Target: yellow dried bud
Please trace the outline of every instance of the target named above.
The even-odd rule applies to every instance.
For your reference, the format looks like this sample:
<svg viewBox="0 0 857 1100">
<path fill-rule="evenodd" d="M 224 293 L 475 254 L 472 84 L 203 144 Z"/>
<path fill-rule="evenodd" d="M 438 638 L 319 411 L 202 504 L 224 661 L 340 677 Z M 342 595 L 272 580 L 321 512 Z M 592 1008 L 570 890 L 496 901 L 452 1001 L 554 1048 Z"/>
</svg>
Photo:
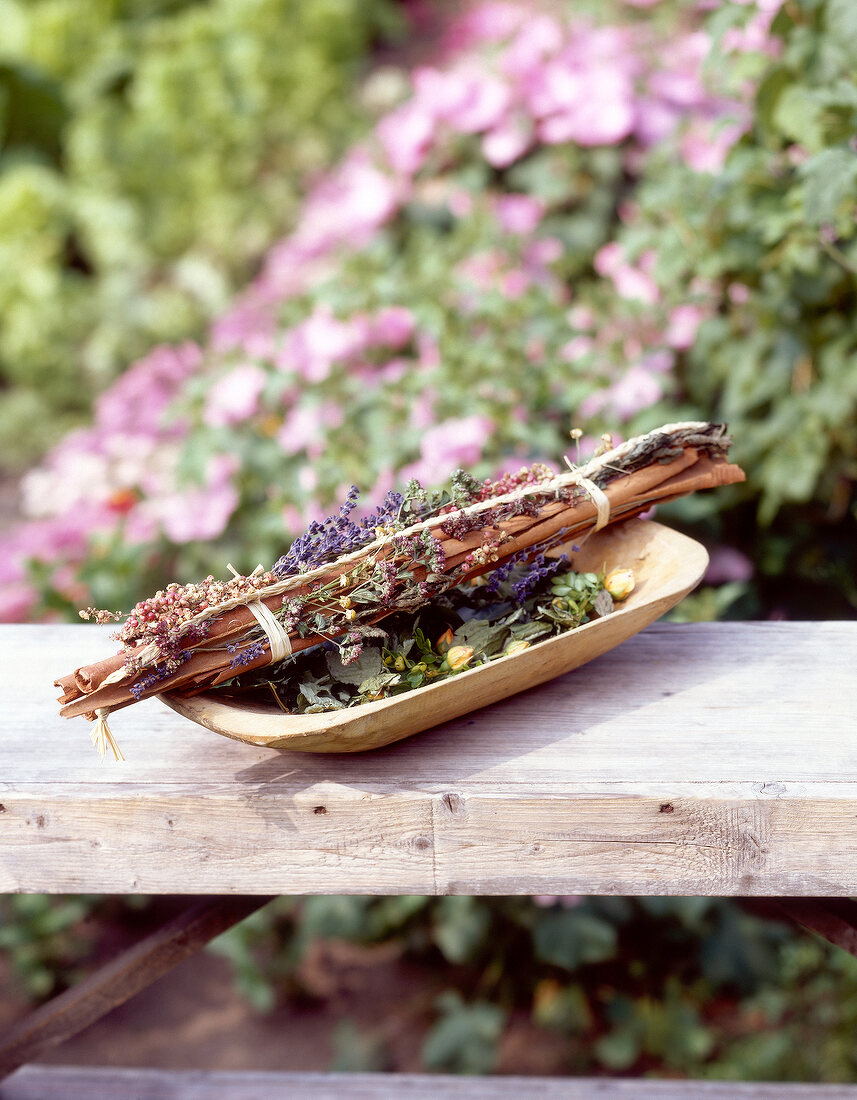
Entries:
<svg viewBox="0 0 857 1100">
<path fill-rule="evenodd" d="M 470 646 L 455 646 L 450 648 L 446 655 L 446 660 L 449 668 L 454 671 L 464 668 L 472 658 L 474 650 Z"/>
<path fill-rule="evenodd" d="M 346 609 L 350 608 L 352 606 L 352 602 L 350 596 L 346 595 L 341 597 L 339 601 L 341 606 Z"/>
<path fill-rule="evenodd" d="M 576 441 L 581 439 L 583 434 L 582 429 L 578 428 L 573 428 L 569 433 L 572 440 Z"/>
<path fill-rule="evenodd" d="M 510 642 L 505 649 L 504 654 L 507 655 L 515 655 L 530 647 L 530 643 L 523 639 L 518 639 Z"/>
<path fill-rule="evenodd" d="M 611 571 L 605 578 L 604 585 L 605 589 L 614 600 L 621 601 L 627 598 L 635 588 L 635 577 L 633 572 L 626 568 L 618 568 Z"/>
<path fill-rule="evenodd" d="M 356 610 L 350 609 L 345 611 L 345 616 L 346 620 L 351 621 L 355 619 L 356 615 Z"/>
</svg>

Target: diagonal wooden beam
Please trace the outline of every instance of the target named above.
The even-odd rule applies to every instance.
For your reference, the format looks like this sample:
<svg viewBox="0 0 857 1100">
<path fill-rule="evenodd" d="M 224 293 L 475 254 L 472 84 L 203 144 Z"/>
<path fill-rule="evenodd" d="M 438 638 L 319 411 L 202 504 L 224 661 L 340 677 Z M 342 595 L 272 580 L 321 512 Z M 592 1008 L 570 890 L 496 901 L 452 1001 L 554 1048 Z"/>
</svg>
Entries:
<svg viewBox="0 0 857 1100">
<path fill-rule="evenodd" d="M 270 901 L 270 896 L 213 897 L 192 906 L 76 985 L 35 1010 L 20 1021 L 0 1040 L 0 1080 L 45 1051 L 72 1037 L 148 986 L 209 942 Z"/>
<path fill-rule="evenodd" d="M 835 945 L 857 956 L 857 902 L 848 898 L 777 898 L 774 902 L 776 908 L 792 920 L 826 939 Z"/>
</svg>

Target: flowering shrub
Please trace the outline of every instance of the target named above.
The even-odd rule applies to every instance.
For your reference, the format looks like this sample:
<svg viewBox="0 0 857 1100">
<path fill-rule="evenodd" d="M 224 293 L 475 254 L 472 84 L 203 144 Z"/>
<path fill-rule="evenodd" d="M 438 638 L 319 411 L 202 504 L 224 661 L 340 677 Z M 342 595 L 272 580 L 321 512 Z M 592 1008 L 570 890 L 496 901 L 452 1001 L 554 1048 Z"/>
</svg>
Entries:
<svg viewBox="0 0 857 1100">
<path fill-rule="evenodd" d="M 246 279 L 274 235 L 292 223 L 303 178 L 327 165 L 360 115 L 348 91 L 371 39 L 394 10 L 387 0 L 276 0 L 102 4 L 63 0 L 9 0 L 3 4 L 0 43 L 0 355 L 0 466 L 16 468 L 40 455 L 66 425 L 85 416 L 92 399 L 128 362 L 158 341 L 180 339 L 198 331 Z"/>
<path fill-rule="evenodd" d="M 279 556 L 291 536 L 322 515 L 356 482 L 375 500 L 411 477 L 434 483 L 462 464 L 481 476 L 563 452 L 572 423 L 631 434 L 668 419 L 727 414 L 751 477 L 747 492 L 770 521 L 784 503 L 810 501 L 847 510 L 847 480 L 856 453 L 852 389 L 845 376 L 850 314 L 837 311 L 853 290 L 846 239 L 854 229 L 844 149 L 829 145 L 845 133 L 848 95 L 820 87 L 839 55 L 818 46 L 827 25 L 849 18 L 837 0 L 778 13 L 774 0 L 718 5 L 704 31 L 700 13 L 712 5 L 598 6 L 603 22 L 581 16 L 579 4 L 545 14 L 517 4 L 484 4 L 452 22 L 434 60 L 411 73 L 410 91 L 310 194 L 294 232 L 270 249 L 259 276 L 215 323 L 204 346 L 159 347 L 99 399 L 94 425 L 65 439 L 25 483 L 25 505 L 34 522 L 15 533 L 4 555 L 5 615 L 38 614 L 79 601 L 121 607 L 172 575 L 219 571 L 228 557 L 244 571 Z M 815 120 L 810 155 L 795 146 L 790 109 L 775 106 L 784 95 Z M 757 561 L 776 572 L 784 566 L 774 538 L 758 549 Z M 734 508 L 727 533 L 747 538 L 748 511 Z M 685 519 L 710 515 L 722 502 L 686 507 Z"/>
</svg>

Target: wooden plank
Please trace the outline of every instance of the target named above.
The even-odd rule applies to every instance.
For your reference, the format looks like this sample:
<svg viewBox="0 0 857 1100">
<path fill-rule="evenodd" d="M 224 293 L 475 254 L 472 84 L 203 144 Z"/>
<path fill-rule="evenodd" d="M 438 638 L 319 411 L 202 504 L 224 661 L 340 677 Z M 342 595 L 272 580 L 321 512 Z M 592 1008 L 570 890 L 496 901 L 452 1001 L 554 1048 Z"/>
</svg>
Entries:
<svg viewBox="0 0 857 1100">
<path fill-rule="evenodd" d="M 114 1100 L 118 1096 L 142 1100 L 274 1100 L 343 1100 L 388 1100 L 392 1097 L 416 1100 L 441 1100 L 464 1097 L 468 1100 L 498 1100 L 525 1097 L 535 1100 L 764 1100 L 856 1100 L 857 1087 L 849 1085 L 720 1082 L 642 1079 L 501 1077 L 487 1078 L 392 1074 L 346 1074 L 172 1071 L 28 1066 L 0 1086 L 0 1100 L 43 1100 L 48 1096 L 62 1096 L 64 1100 Z"/>
<path fill-rule="evenodd" d="M 84 626 L 0 627 L 0 652 L 6 673 L 5 723 L 0 739 L 0 890 L 72 892 L 328 893 L 597 893 L 831 896 L 857 895 L 857 622 L 655 625 L 603 657 L 553 682 L 386 749 L 366 754 L 317 756 L 257 749 L 221 738 L 185 721 L 153 699 L 115 715 L 114 729 L 128 761 L 102 765 L 89 747 L 87 723 L 58 719 L 50 685 L 57 671 L 110 649 L 101 629 Z"/>
<path fill-rule="evenodd" d="M 254 897 L 250 898 L 219 898 L 194 905 L 70 989 L 33 1011 L 0 1038 L 0 1079 L 81 1031 L 144 989 L 217 936 L 272 899 Z"/>
</svg>

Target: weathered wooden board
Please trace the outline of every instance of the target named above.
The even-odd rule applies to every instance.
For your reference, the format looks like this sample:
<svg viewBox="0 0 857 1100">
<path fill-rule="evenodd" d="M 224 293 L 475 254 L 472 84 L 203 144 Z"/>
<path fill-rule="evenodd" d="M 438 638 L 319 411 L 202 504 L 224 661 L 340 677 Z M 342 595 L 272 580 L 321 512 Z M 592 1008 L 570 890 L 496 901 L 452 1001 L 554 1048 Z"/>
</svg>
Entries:
<svg viewBox="0 0 857 1100">
<path fill-rule="evenodd" d="M 0 891 L 262 893 L 596 893 L 844 896 L 857 894 L 857 623 L 657 624 L 610 653 L 558 680 L 386 749 L 367 754 L 314 756 L 253 748 L 212 735 L 152 700 L 116 714 L 112 725 L 128 760 L 102 765 L 88 743 L 89 724 L 57 718 L 51 683 L 57 672 L 110 650 L 109 631 L 87 626 L 0 627 L 4 690 L 0 759 Z"/>
<path fill-rule="evenodd" d="M 40 1100 L 57 1095 L 66 1100 L 112 1100 L 116 1097 L 131 1097 L 135 1100 L 314 1100 L 390 1100 L 395 1097 L 404 1100 L 499 1100 L 526 1097 L 536 1100 L 856 1100 L 857 1087 L 849 1085 L 821 1085 L 755 1082 L 751 1083 L 641 1079 L 514 1077 L 473 1078 L 437 1075 L 296 1073 L 165 1071 L 158 1070 L 28 1066 L 0 1085 L 0 1100 Z"/>
</svg>

